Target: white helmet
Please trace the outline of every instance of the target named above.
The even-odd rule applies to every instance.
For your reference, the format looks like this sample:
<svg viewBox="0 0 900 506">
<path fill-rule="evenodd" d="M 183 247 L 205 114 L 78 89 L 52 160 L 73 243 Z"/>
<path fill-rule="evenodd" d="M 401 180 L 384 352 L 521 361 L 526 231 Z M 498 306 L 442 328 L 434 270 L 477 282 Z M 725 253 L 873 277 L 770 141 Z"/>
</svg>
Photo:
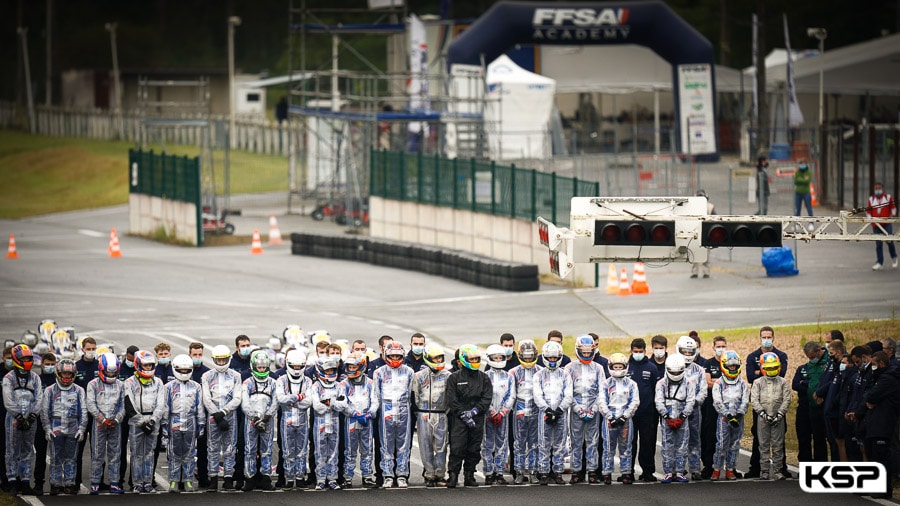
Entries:
<svg viewBox="0 0 900 506">
<path fill-rule="evenodd" d="M 304 352 L 300 350 L 293 349 L 287 352 L 285 359 L 285 365 L 287 374 L 292 382 L 298 382 L 303 376 L 306 363 L 306 356 Z"/>
<path fill-rule="evenodd" d="M 330 345 L 331 341 L 330 333 L 326 330 L 317 330 L 311 333 L 311 342 L 314 347 L 318 342 L 323 341 L 327 341 Z"/>
<path fill-rule="evenodd" d="M 213 368 L 219 372 L 224 372 L 228 370 L 230 366 L 231 352 L 229 348 L 225 345 L 217 345 L 212 349 L 211 354 L 213 361 Z"/>
<path fill-rule="evenodd" d="M 686 366 L 685 357 L 680 354 L 672 354 L 667 357 L 665 364 L 666 375 L 669 380 L 676 383 L 681 382 L 684 377 Z"/>
<path fill-rule="evenodd" d="M 301 327 L 297 325 L 288 325 L 283 331 L 282 336 L 285 343 L 289 346 L 299 347 L 302 346 L 306 347 L 307 340 L 306 336 Z"/>
<path fill-rule="evenodd" d="M 628 372 L 628 359 L 626 355 L 622 353 L 612 353 L 608 359 L 608 365 L 610 376 L 617 378 L 622 378 L 626 376 Z M 614 365 L 623 365 L 622 369 L 616 369 Z"/>
<path fill-rule="evenodd" d="M 562 346 L 558 343 L 554 341 L 547 341 L 542 347 L 542 355 L 545 367 L 552 370 L 557 368 L 562 360 L 563 353 Z M 550 361 L 551 358 L 557 358 L 554 361 Z"/>
<path fill-rule="evenodd" d="M 275 365 L 276 369 L 280 369 L 285 367 L 286 361 L 286 354 L 283 352 L 278 352 L 275 356 Z"/>
<path fill-rule="evenodd" d="M 180 354 L 173 359 L 172 364 L 173 374 L 177 380 L 185 382 L 190 380 L 193 372 L 193 361 L 188 355 Z"/>
<path fill-rule="evenodd" d="M 267 344 L 267 348 L 271 349 L 277 351 L 275 352 L 281 351 L 282 345 L 282 340 L 275 336 L 271 336 L 268 340 Z"/>
<path fill-rule="evenodd" d="M 502 346 L 498 344 L 492 344 L 487 349 L 486 353 L 488 365 L 493 368 L 501 370 L 505 368 L 507 360 L 506 359 L 506 349 Z"/>
<path fill-rule="evenodd" d="M 699 351 L 696 342 L 691 336 L 680 336 L 676 345 L 676 351 L 684 356 L 686 365 L 692 364 Z"/>
</svg>

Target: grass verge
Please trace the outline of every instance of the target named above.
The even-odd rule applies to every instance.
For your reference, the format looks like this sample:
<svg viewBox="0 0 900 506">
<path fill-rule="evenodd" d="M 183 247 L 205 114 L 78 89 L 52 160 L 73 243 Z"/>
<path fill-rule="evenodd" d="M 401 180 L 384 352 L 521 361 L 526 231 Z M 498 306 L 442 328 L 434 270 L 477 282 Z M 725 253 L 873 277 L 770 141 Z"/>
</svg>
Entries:
<svg viewBox="0 0 900 506">
<path fill-rule="evenodd" d="M 0 219 L 13 219 L 31 216 L 123 204 L 128 201 L 128 150 L 134 146 L 129 142 L 105 141 L 77 138 L 65 138 L 34 135 L 12 130 L 0 130 Z M 288 185 L 287 158 L 234 151 L 230 153 L 230 190 L 232 194 L 287 191 Z M 224 193 L 224 151 L 213 151 L 213 160 L 217 194 Z M 166 152 L 180 156 L 198 156 L 198 148 L 193 146 L 169 145 Z"/>
</svg>

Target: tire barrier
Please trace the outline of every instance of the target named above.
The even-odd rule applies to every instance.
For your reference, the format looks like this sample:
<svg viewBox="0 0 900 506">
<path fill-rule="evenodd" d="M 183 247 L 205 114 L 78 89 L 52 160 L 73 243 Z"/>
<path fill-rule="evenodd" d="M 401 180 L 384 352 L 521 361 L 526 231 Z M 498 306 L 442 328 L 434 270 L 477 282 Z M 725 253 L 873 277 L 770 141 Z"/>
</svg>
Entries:
<svg viewBox="0 0 900 506">
<path fill-rule="evenodd" d="M 540 283 L 537 265 L 509 262 L 458 250 L 446 249 L 439 247 L 364 236 L 332 236 L 303 233 L 291 233 L 291 254 L 370 263 L 376 265 L 411 270 L 458 280 L 483 287 L 518 292 L 539 290 Z"/>
</svg>

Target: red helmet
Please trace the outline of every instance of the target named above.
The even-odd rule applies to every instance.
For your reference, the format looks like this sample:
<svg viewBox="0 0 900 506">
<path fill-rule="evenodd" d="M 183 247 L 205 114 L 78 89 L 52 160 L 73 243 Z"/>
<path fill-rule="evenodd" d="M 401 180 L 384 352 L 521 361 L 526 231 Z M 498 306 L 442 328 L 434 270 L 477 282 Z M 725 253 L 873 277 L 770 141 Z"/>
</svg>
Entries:
<svg viewBox="0 0 900 506">
<path fill-rule="evenodd" d="M 31 370 L 33 363 L 33 355 L 31 349 L 26 345 L 20 344 L 13 347 L 11 351 L 13 364 L 15 369 L 20 372 L 27 372 Z"/>
<path fill-rule="evenodd" d="M 396 341 L 391 341 L 385 346 L 384 355 L 385 362 L 391 367 L 396 368 L 400 367 L 403 363 L 405 353 L 402 344 Z"/>
<path fill-rule="evenodd" d="M 134 365 L 135 373 L 140 380 L 142 384 L 149 384 L 155 376 L 155 369 L 157 365 L 157 359 L 153 352 L 146 350 L 140 350 L 135 354 Z"/>
</svg>

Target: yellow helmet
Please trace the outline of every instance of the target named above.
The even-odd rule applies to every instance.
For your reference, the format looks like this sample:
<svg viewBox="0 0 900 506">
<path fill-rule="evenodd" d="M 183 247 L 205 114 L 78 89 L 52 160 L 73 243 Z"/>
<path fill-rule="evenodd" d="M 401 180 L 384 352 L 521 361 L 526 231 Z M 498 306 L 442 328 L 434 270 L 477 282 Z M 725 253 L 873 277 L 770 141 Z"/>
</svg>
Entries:
<svg viewBox="0 0 900 506">
<path fill-rule="evenodd" d="M 760 368 L 767 376 L 772 377 L 779 376 L 781 369 L 781 364 L 779 356 L 772 352 L 766 352 L 760 358 Z"/>
<path fill-rule="evenodd" d="M 526 339 L 519 342 L 518 347 L 517 356 L 521 365 L 526 368 L 534 367 L 538 360 L 538 355 L 535 343 L 532 340 Z"/>
</svg>

